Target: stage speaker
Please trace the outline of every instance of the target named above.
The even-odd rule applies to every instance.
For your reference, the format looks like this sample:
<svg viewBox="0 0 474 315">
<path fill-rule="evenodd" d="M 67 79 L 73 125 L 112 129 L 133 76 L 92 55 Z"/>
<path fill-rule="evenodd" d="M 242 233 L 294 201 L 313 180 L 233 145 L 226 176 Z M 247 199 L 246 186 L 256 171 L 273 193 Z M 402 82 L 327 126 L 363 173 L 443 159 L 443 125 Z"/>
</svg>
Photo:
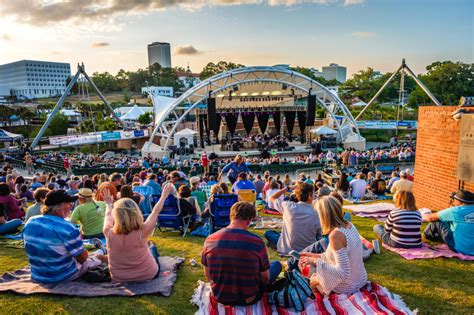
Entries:
<svg viewBox="0 0 474 315">
<path fill-rule="evenodd" d="M 306 122 L 306 126 L 314 126 L 315 117 L 316 111 L 316 95 L 313 95 L 309 94 L 308 96 L 307 109 Z"/>
<path fill-rule="evenodd" d="M 214 97 L 210 97 L 207 99 L 208 113 L 207 121 L 208 125 L 208 130 L 215 130 L 216 128 L 216 120 L 217 122 L 216 113 L 216 100 Z"/>
</svg>

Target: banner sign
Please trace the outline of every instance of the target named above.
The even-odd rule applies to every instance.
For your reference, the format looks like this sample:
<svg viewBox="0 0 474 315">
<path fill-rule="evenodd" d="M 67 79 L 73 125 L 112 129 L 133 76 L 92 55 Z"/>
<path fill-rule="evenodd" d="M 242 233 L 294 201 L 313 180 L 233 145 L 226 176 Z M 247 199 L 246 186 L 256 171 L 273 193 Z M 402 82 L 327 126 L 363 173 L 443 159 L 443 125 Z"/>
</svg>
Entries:
<svg viewBox="0 0 474 315">
<path fill-rule="evenodd" d="M 399 129 L 417 129 L 417 121 L 400 121 L 399 120 L 398 125 L 396 121 L 357 121 L 357 124 L 358 128 L 363 129 L 397 129 L 397 125 Z"/>
<path fill-rule="evenodd" d="M 86 144 L 90 144 L 109 141 L 115 141 L 125 139 L 132 139 L 146 137 L 150 134 L 147 129 L 143 130 L 120 131 L 104 132 L 98 132 L 85 134 L 64 136 L 50 137 L 49 140 L 49 144 L 56 146 L 69 146 Z"/>
</svg>

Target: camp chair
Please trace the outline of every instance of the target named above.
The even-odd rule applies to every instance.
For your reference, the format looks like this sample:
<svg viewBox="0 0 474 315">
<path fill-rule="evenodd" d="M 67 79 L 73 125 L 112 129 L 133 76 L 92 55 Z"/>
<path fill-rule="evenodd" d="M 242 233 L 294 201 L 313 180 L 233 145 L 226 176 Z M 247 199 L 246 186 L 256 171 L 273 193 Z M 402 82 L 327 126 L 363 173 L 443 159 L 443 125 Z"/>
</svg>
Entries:
<svg viewBox="0 0 474 315">
<path fill-rule="evenodd" d="M 191 196 L 195 198 L 197 201 L 202 212 L 205 208 L 205 202 L 206 204 L 207 198 L 206 193 L 203 191 L 192 191 L 191 194 Z"/>
<path fill-rule="evenodd" d="M 219 228 L 225 227 L 230 224 L 230 209 L 234 204 L 238 202 L 238 196 L 234 194 L 224 194 L 220 195 L 213 195 L 213 201 L 210 205 L 210 215 L 211 213 L 210 222 L 211 226 L 210 228 L 212 233 Z"/>
<path fill-rule="evenodd" d="M 184 216 L 181 213 L 180 203 L 179 199 L 172 195 L 169 195 L 164 204 L 163 208 L 160 213 L 158 217 L 157 224 L 159 230 L 163 232 L 162 228 L 163 229 L 168 229 L 182 231 L 183 235 L 181 236 L 185 237 L 190 224 L 195 217 L 190 215 Z"/>
<path fill-rule="evenodd" d="M 143 215 L 147 217 L 152 211 L 152 202 L 153 190 L 151 187 L 145 186 L 134 186 L 132 190 L 144 196 L 144 200 L 140 202 L 139 206 L 141 211 L 142 211 Z"/>
<path fill-rule="evenodd" d="M 239 190 L 238 189 L 237 194 L 239 197 L 240 201 L 243 201 L 255 204 L 257 198 L 256 197 L 256 190 L 252 189 L 247 189 L 243 190 Z"/>
</svg>

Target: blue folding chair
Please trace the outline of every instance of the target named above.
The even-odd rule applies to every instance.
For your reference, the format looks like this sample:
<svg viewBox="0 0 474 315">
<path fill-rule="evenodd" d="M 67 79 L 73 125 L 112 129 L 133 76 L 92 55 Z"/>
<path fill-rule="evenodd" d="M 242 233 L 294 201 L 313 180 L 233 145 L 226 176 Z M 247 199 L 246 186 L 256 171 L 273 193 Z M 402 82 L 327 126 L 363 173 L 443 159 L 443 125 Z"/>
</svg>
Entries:
<svg viewBox="0 0 474 315">
<path fill-rule="evenodd" d="M 152 211 L 152 204 L 153 192 L 154 192 L 152 188 L 147 186 L 135 186 L 134 188 L 133 186 L 133 191 L 138 193 L 144 196 L 144 200 L 140 202 L 139 207 L 145 217 L 147 217 Z"/>
<path fill-rule="evenodd" d="M 190 215 L 182 215 L 180 207 L 179 199 L 172 195 L 169 195 L 164 204 L 163 208 L 160 213 L 158 217 L 157 224 L 159 230 L 163 232 L 165 230 L 175 230 L 182 231 L 183 235 L 181 236 L 185 237 L 190 225 L 194 218 L 194 216 Z"/>
<path fill-rule="evenodd" d="M 230 209 L 238 200 L 238 195 L 232 194 L 223 194 L 221 195 L 214 195 L 213 201 L 210 205 L 210 210 L 211 218 L 210 216 L 211 230 L 211 234 L 215 231 L 220 228 L 228 226 L 230 223 Z"/>
</svg>

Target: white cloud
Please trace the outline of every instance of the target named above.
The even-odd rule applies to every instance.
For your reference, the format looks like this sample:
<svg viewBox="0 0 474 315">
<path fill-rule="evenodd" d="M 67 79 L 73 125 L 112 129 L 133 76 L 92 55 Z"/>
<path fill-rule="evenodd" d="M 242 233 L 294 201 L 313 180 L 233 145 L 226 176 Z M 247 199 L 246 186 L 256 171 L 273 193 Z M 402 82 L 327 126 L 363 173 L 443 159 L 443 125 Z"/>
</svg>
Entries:
<svg viewBox="0 0 474 315">
<path fill-rule="evenodd" d="M 376 36 L 376 34 L 375 32 L 359 31 L 357 32 L 353 32 L 352 35 L 353 37 L 360 38 L 371 38 Z"/>
<path fill-rule="evenodd" d="M 305 3 L 310 4 L 337 4 L 343 1 L 345 6 L 362 3 L 366 0 L 46 0 L 17 0 L 13 1 L 0 1 L 0 17 L 13 17 L 19 22 L 40 26 L 51 23 L 58 23 L 68 21 L 86 20 L 91 21 L 109 21 L 117 16 L 136 14 L 143 14 L 175 7 L 190 10 L 196 10 L 204 7 L 238 5 L 248 5 L 291 6 Z"/>
<path fill-rule="evenodd" d="M 93 43 L 92 43 L 91 47 L 94 48 L 102 48 L 106 47 L 110 45 L 110 43 L 106 42 L 95 42 Z"/>
<path fill-rule="evenodd" d="M 12 40 L 10 36 L 7 34 L 2 34 L 4 35 L 0 35 L 0 40 L 6 41 L 10 41 Z"/>
</svg>

